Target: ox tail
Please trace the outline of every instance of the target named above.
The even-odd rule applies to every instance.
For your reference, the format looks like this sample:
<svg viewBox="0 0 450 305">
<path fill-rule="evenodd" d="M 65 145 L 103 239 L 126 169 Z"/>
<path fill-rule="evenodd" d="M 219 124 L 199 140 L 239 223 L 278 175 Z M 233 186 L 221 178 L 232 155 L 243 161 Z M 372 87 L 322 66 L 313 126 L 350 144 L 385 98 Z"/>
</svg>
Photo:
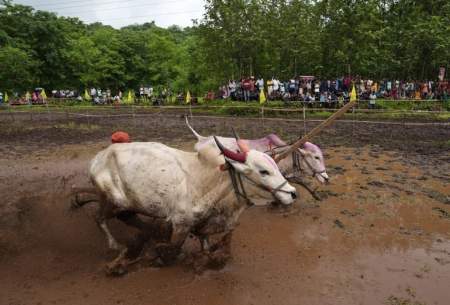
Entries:
<svg viewBox="0 0 450 305">
<path fill-rule="evenodd" d="M 85 205 L 89 203 L 98 203 L 100 202 L 100 198 L 97 192 L 94 188 L 78 188 L 72 187 L 70 209 L 70 211 L 74 211 L 77 210 Z"/>
<path fill-rule="evenodd" d="M 200 134 L 196 132 L 190 124 L 188 120 L 188 116 L 185 116 L 186 124 L 187 126 L 199 141 L 205 138 L 206 137 L 201 136 Z"/>
</svg>

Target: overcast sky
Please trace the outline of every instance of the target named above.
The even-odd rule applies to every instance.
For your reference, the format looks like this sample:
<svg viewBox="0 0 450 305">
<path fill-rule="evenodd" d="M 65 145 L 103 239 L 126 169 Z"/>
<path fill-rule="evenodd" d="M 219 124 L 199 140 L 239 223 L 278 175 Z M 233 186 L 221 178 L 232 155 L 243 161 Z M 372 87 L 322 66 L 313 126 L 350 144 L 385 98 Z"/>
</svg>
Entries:
<svg viewBox="0 0 450 305">
<path fill-rule="evenodd" d="M 14 3 L 28 5 L 40 10 L 51 11 L 56 13 L 61 16 L 78 17 L 85 22 L 90 23 L 98 21 L 119 28 L 126 25 L 154 21 L 158 26 L 165 27 L 175 24 L 184 27 L 192 25 L 192 19 L 201 19 L 203 11 L 204 1 L 202 0 L 94 0 L 15 0 Z"/>
</svg>

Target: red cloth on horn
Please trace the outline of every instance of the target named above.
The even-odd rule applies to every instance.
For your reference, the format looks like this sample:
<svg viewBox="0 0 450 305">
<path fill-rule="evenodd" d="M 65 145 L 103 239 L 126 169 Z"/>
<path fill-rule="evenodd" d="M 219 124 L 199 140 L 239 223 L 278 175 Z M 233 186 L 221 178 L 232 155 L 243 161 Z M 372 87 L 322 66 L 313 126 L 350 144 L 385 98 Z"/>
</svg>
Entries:
<svg viewBox="0 0 450 305">
<path fill-rule="evenodd" d="M 112 134 L 111 139 L 112 143 L 129 143 L 130 141 L 130 137 L 128 133 L 121 131 L 117 131 Z"/>
</svg>

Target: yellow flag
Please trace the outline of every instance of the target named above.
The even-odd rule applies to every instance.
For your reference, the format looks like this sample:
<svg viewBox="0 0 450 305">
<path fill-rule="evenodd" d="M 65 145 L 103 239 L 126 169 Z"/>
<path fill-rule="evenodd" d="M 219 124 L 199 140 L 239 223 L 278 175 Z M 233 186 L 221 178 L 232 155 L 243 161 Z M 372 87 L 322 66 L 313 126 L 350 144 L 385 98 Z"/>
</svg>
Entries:
<svg viewBox="0 0 450 305">
<path fill-rule="evenodd" d="M 7 102 L 9 101 L 8 93 L 6 92 L 5 91 L 5 96 L 4 101 Z"/>
<path fill-rule="evenodd" d="M 47 99 L 47 96 L 44 88 L 41 93 L 41 96 L 44 100 Z"/>
<path fill-rule="evenodd" d="M 264 91 L 265 90 L 260 90 L 259 99 L 260 104 L 264 104 L 266 101 L 266 97 Z"/>
<path fill-rule="evenodd" d="M 355 101 L 357 100 L 357 96 L 355 87 L 354 84 L 350 95 L 350 102 Z"/>
<path fill-rule="evenodd" d="M 86 88 L 84 94 L 84 99 L 86 100 L 90 100 L 91 98 Z"/>
<path fill-rule="evenodd" d="M 131 90 L 128 91 L 127 103 L 129 103 L 129 104 L 133 103 L 133 100 Z"/>
<path fill-rule="evenodd" d="M 189 104 L 191 101 L 191 96 L 189 91 L 188 89 L 186 96 L 186 101 L 185 99 L 186 104 Z"/>
</svg>

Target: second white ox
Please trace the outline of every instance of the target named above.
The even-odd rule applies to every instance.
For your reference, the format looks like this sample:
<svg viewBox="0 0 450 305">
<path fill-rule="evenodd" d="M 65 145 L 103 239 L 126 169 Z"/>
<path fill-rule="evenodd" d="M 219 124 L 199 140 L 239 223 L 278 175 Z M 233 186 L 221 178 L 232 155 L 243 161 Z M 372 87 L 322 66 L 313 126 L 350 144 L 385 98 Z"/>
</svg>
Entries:
<svg viewBox="0 0 450 305">
<path fill-rule="evenodd" d="M 281 160 L 277 165 L 285 177 L 292 177 L 302 175 L 308 175 L 316 178 L 319 182 L 324 183 L 328 182 L 329 178 L 326 169 L 323 154 L 320 148 L 316 145 L 307 141 L 302 148 L 297 149 L 297 154 L 292 154 Z M 273 133 L 263 138 L 252 140 L 245 140 L 250 148 L 263 152 L 274 154 L 278 154 L 285 150 L 290 148 L 290 146 Z M 196 137 L 198 141 L 195 145 L 194 149 L 197 151 L 203 150 L 205 146 L 215 146 L 214 140 L 213 136 L 205 137 L 196 132 L 189 123 L 186 116 L 186 123 L 189 128 Z M 231 150 L 237 150 L 238 148 L 236 138 L 218 137 L 221 143 L 227 148 Z M 296 160 L 294 159 L 298 156 Z"/>
<path fill-rule="evenodd" d="M 236 199 L 229 174 L 223 167 L 226 161 L 237 173 L 242 175 L 247 194 L 251 198 L 263 198 L 274 197 L 284 204 L 290 205 L 296 198 L 296 189 L 289 184 L 282 175 L 273 159 L 264 153 L 254 150 L 248 150 L 244 143 L 240 143 L 241 152 L 237 153 L 229 150 L 217 143 L 223 154 L 216 147 L 206 146 L 195 153 L 178 150 L 159 143 L 136 143 L 113 144 L 97 154 L 91 163 L 89 172 L 91 180 L 100 195 L 101 208 L 97 220 L 100 227 L 106 235 L 110 249 L 122 249 L 108 229 L 107 220 L 126 212 L 145 215 L 156 219 L 165 219 L 172 224 L 172 236 L 170 242 L 157 245 L 156 250 L 160 255 L 171 253 L 172 258 L 177 255 L 187 235 L 191 232 L 200 237 L 203 248 L 208 248 L 208 236 L 217 233 L 231 233 L 237 222 L 239 216 L 247 205 L 245 201 Z"/>
</svg>

